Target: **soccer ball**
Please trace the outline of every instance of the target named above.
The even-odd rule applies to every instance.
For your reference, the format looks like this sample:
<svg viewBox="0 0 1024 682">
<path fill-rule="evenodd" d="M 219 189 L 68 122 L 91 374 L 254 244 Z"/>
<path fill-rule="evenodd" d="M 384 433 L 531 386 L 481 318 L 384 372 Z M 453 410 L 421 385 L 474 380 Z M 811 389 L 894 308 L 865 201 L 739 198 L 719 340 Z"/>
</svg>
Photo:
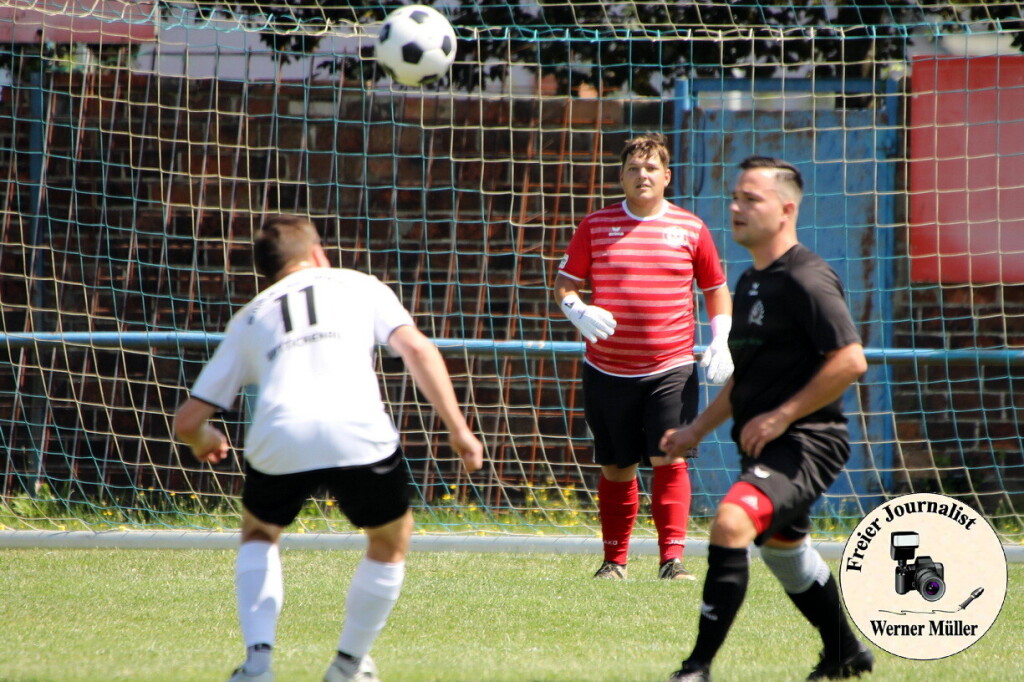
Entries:
<svg viewBox="0 0 1024 682">
<path fill-rule="evenodd" d="M 374 46 L 375 59 L 395 82 L 410 86 L 417 86 L 432 82 L 445 74 L 454 60 L 456 51 L 456 36 L 453 28 L 444 15 L 432 7 L 421 5 L 410 5 L 396 9 L 387 16 Z"/>
</svg>

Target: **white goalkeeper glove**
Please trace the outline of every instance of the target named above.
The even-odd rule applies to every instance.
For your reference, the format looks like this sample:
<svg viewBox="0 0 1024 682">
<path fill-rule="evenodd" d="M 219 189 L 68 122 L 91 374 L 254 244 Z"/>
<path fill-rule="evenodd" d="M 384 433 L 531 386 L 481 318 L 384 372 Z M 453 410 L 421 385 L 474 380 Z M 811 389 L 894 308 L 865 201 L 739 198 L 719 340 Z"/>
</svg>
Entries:
<svg viewBox="0 0 1024 682">
<path fill-rule="evenodd" d="M 732 375 L 734 366 L 728 344 L 729 333 L 731 329 L 732 319 L 730 315 L 721 314 L 716 316 L 711 320 L 712 340 L 705 350 L 700 365 L 706 369 L 706 377 L 709 382 L 717 385 L 724 384 Z"/>
<path fill-rule="evenodd" d="M 613 334 L 616 326 L 616 321 L 610 312 L 598 306 L 585 304 L 576 293 L 570 293 L 563 298 L 560 305 L 565 315 L 591 343 L 606 339 Z"/>
</svg>

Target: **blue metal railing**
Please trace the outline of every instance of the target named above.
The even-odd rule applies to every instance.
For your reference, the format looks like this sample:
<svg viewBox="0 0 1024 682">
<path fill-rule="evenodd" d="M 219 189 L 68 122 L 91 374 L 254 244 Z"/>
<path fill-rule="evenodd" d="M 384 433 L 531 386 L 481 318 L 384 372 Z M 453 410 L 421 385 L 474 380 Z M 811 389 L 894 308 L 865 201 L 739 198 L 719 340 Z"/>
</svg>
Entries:
<svg viewBox="0 0 1024 682">
<path fill-rule="evenodd" d="M 42 332 L 38 333 L 0 333 L 0 347 L 19 349 L 43 346 L 82 346 L 100 349 L 120 349 L 139 350 L 147 348 L 174 349 L 178 348 L 211 349 L 217 346 L 223 338 L 222 333 L 190 332 Z M 870 364 L 910 364 L 914 363 L 956 365 L 1024 365 L 1024 349 L 932 349 L 866 348 L 865 353 Z M 582 355 L 585 346 L 582 342 L 566 341 L 541 341 L 462 339 L 432 339 L 440 350 L 445 354 L 539 356 Z M 699 346 L 694 349 L 699 355 L 704 349 Z"/>
</svg>

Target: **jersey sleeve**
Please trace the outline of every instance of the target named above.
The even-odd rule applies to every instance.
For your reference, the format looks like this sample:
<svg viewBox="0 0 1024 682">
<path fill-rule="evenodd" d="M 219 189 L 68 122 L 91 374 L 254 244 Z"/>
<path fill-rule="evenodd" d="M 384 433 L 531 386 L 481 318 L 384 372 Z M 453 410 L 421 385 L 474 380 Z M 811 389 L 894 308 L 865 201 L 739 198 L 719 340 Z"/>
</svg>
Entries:
<svg viewBox="0 0 1024 682">
<path fill-rule="evenodd" d="M 795 295 L 798 300 L 803 299 L 803 309 L 799 317 L 803 322 L 806 331 L 819 352 L 825 354 L 854 343 L 862 343 L 846 302 L 843 288 L 838 276 L 831 268 L 823 265 L 822 267 L 804 270 L 796 276 L 800 293 Z"/>
<path fill-rule="evenodd" d="M 402 304 L 393 290 L 375 278 L 373 289 L 375 314 L 374 319 L 374 334 L 376 342 L 381 345 L 386 345 L 391 335 L 396 328 L 405 325 L 415 325 L 412 317 Z"/>
<path fill-rule="evenodd" d="M 589 222 L 584 218 L 573 235 L 559 266 L 559 272 L 573 279 L 581 281 L 589 278 L 592 258 Z"/>
<path fill-rule="evenodd" d="M 725 284 L 726 280 L 716 245 L 707 226 L 702 224 L 693 261 L 694 274 L 698 287 L 703 291 L 715 289 Z"/>
<path fill-rule="evenodd" d="M 228 325 L 223 339 L 193 385 L 191 396 L 226 410 L 231 408 L 238 393 L 243 386 L 254 381 L 250 376 L 244 359 L 246 355 L 241 347 L 243 340 L 242 326 L 236 316 Z"/>
</svg>

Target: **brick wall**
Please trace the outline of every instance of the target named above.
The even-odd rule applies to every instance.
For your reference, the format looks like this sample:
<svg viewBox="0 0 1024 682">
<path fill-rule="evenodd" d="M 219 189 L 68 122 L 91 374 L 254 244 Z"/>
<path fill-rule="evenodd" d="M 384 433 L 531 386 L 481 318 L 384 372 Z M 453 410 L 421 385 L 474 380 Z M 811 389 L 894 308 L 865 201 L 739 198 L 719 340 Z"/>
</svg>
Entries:
<svg viewBox="0 0 1024 682">
<path fill-rule="evenodd" d="M 49 86 L 42 213 L 31 192 L 33 116 L 26 91 L 8 91 L 0 104 L 0 166 L 17 170 L 0 179 L 11 210 L 2 214 L 3 331 L 217 331 L 258 289 L 250 255 L 253 230 L 264 211 L 310 212 L 318 221 L 335 262 L 375 274 L 398 289 L 423 329 L 432 336 L 534 340 L 576 338 L 563 321 L 553 329 L 548 298 L 553 269 L 577 220 L 618 191 L 615 158 L 621 139 L 597 131 L 621 125 L 623 105 L 557 99 L 526 101 L 365 96 L 359 91 L 144 77 L 121 74 L 106 79 L 58 76 Z M 43 451 L 44 468 L 63 480 L 138 488 L 152 478 L 124 462 L 174 463 L 182 456 L 171 443 L 167 417 L 197 373 L 207 351 L 134 349 L 109 352 L 70 348 L 7 351 L 0 378 L 3 440 L 16 470 L 30 469 L 36 452 Z M 575 393 L 576 359 L 524 359 L 498 363 L 465 359 L 460 388 L 492 431 L 516 435 L 490 444 L 497 458 L 574 462 L 572 439 L 585 440 L 583 421 L 570 414 L 553 446 L 535 433 L 537 421 L 551 418 L 529 408 L 532 395 L 559 406 L 576 402 L 561 389 Z M 437 433 L 424 433 L 415 409 L 402 409 L 410 434 L 406 447 L 413 455 L 429 450 Z M 389 398 L 404 408 L 418 401 L 402 378 L 388 384 Z M 533 378 L 528 394 L 505 379 L 508 371 Z M 601 144 L 615 144 L 610 166 Z M 169 354 L 183 358 L 181 366 L 168 367 Z M 30 275 L 34 255 L 38 277 Z"/>
<path fill-rule="evenodd" d="M 925 363 L 897 366 L 893 373 L 893 405 L 897 416 L 896 431 L 900 442 L 897 483 L 902 491 L 933 491 L 962 496 L 989 513 L 1024 505 L 1024 463 L 1020 427 L 1024 412 L 1024 367 L 1007 363 L 980 364 L 968 361 Z M 958 350 L 1024 348 L 1024 285 L 918 285 L 908 289 L 895 306 L 902 321 L 894 325 L 894 346 L 901 348 Z"/>
<path fill-rule="evenodd" d="M 0 167 L 13 169 L 0 179 L 11 210 L 2 214 L 0 258 L 4 332 L 18 332 L 30 326 L 29 302 L 34 299 L 39 330 L 221 330 L 232 312 L 258 290 L 249 248 L 254 225 L 264 211 L 309 211 L 318 218 L 337 263 L 374 273 L 397 287 L 427 333 L 440 337 L 566 340 L 577 335 L 551 311 L 548 289 L 563 248 L 579 218 L 618 195 L 617 154 L 625 135 L 601 130 L 651 129 L 668 119 L 664 105 L 553 98 L 527 100 L 391 97 L 325 87 L 278 86 L 119 75 L 113 78 L 57 80 L 51 97 L 46 160 L 46 221 L 32 221 L 30 115 L 25 93 L 7 92 L 0 106 Z M 896 367 L 893 374 L 900 489 L 978 492 L 986 507 L 998 507 L 1008 484 L 1022 490 L 1020 367 L 919 364 Z M 82 348 L 31 359 L 53 370 L 21 381 L 49 382 L 34 389 L 48 399 L 47 434 L 61 468 L 79 468 L 81 475 L 130 480 L 134 472 L 105 466 L 143 451 L 150 461 L 173 462 L 166 419 L 206 353 L 184 350 L 185 370 L 168 368 L 169 359 L 144 351 L 125 351 L 120 362 Z M 1024 288 L 992 286 L 908 287 L 896 305 L 895 345 L 907 348 L 1024 347 Z M 567 421 L 568 444 L 522 435 L 578 404 L 575 360 L 522 360 L 485 367 L 493 375 L 519 372 L 539 379 L 526 396 L 509 382 L 483 377 L 484 361 L 454 360 L 457 373 L 477 373 L 471 387 L 479 404 L 522 403 L 515 416 L 483 412 L 491 427 L 513 435 L 490 444 L 501 461 L 524 457 L 570 462 L 587 438 L 577 410 Z M 11 453 L 29 451 L 38 436 L 10 400 L 17 379 L 8 369 L 0 376 L 8 419 L 1 424 Z M 82 397 L 119 401 L 111 412 L 122 435 L 110 436 L 112 424 L 100 411 L 83 418 Z M 90 435 L 57 443 L 86 419 Z M 396 384 L 391 397 L 400 402 L 415 399 Z M 41 260 L 42 280 L 29 277 L 34 257 Z M 49 237 L 33 246 L 33 229 L 49 230 Z M 126 418 L 117 405 L 129 406 L 137 417 Z M 8 352 L 8 368 L 25 358 Z M 542 402 L 535 414 L 527 407 L 538 395 Z M 431 436 L 409 446 L 425 450 Z"/>
</svg>

